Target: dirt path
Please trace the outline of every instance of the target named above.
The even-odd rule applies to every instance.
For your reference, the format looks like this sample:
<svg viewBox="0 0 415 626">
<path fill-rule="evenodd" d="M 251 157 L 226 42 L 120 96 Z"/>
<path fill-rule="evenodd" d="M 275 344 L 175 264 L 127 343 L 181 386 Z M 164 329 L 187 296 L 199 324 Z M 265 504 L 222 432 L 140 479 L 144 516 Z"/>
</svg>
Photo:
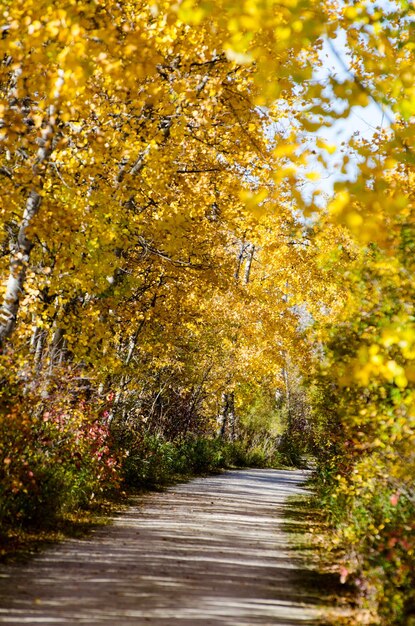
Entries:
<svg viewBox="0 0 415 626">
<path fill-rule="evenodd" d="M 198 479 L 173 487 L 165 493 L 151 494 L 141 498 L 109 527 L 100 528 L 88 539 L 67 541 L 47 550 L 25 565 L 4 566 L 0 572 L 0 624 L 42 624 L 137 626 L 237 626 L 276 625 L 293 626 L 318 624 L 318 610 L 302 586 L 304 564 L 298 561 L 281 528 L 286 497 L 301 492 L 305 474 L 300 471 L 266 470 L 243 470 L 227 472 L 219 476 Z"/>
</svg>

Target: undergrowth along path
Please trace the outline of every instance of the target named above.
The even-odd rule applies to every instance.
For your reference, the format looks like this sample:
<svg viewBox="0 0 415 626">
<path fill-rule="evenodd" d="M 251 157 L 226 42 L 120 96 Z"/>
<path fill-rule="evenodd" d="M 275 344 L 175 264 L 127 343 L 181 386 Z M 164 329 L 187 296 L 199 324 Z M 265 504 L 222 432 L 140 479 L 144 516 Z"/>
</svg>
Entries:
<svg viewBox="0 0 415 626">
<path fill-rule="evenodd" d="M 306 565 L 297 555 L 283 529 L 289 496 L 305 493 L 306 471 L 248 469 L 229 471 L 217 476 L 196 479 L 170 488 L 164 493 L 154 493 L 138 497 L 127 511 L 115 518 L 111 526 L 99 528 L 86 539 L 72 539 L 48 549 L 25 564 L 3 566 L 0 575 L 0 624 L 77 624 L 125 626 L 135 625 L 168 626 L 280 626 L 317 625 L 319 621 L 319 581 L 316 573 L 316 592 L 305 591 Z"/>
</svg>

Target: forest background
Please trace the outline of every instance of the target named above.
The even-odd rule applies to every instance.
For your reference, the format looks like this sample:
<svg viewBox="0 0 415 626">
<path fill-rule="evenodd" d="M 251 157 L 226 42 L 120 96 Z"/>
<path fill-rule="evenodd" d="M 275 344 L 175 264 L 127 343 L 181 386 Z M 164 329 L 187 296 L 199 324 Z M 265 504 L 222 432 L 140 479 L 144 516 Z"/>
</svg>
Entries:
<svg viewBox="0 0 415 626">
<path fill-rule="evenodd" d="M 312 453 L 317 459 L 316 486 L 330 524 L 333 549 L 343 581 L 351 577 L 381 624 L 409 624 L 414 618 L 415 327 L 414 316 L 415 12 L 413 2 L 325 2 L 317 0 L 106 1 L 2 0 L 0 33 L 0 174 L 2 183 L 0 264 L 2 275 L 0 323 L 0 520 L 5 538 L 17 527 L 44 523 L 127 486 L 155 483 L 172 474 L 206 470 L 228 463 L 273 464 Z M 369 137 L 355 134 L 336 142 L 327 139 L 356 106 L 378 110 L 382 121 Z M 327 49 L 344 71 L 329 71 L 324 57 Z M 323 179 L 334 167 L 338 173 L 331 193 Z"/>
</svg>

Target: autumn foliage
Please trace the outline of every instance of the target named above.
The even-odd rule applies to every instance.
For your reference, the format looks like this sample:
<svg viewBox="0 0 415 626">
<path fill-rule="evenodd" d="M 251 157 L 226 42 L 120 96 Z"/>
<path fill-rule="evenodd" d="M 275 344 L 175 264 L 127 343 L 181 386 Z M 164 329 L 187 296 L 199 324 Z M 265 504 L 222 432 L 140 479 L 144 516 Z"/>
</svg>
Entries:
<svg viewBox="0 0 415 626">
<path fill-rule="evenodd" d="M 355 578 L 365 600 L 378 611 L 380 624 L 407 623 L 413 613 L 415 367 L 414 284 L 414 8 L 409 2 L 335 4 L 316 0 L 268 0 L 75 2 L 5 0 L 0 10 L 0 174 L 2 186 L 0 245 L 1 290 L 0 359 L 0 522 L 24 522 L 82 505 L 118 486 L 125 477 L 148 476 L 155 458 L 171 459 L 170 467 L 196 467 L 203 456 L 208 467 L 220 465 L 226 455 L 218 443 L 201 444 L 201 438 L 250 441 L 253 463 L 265 452 L 275 460 L 279 441 L 294 458 L 311 449 L 317 458 L 318 487 L 333 525 L 333 543 L 341 548 L 341 579 Z M 353 135 L 340 146 L 324 138 L 324 130 L 348 118 L 355 109 L 383 111 L 382 121 L 368 138 Z M 333 192 L 318 181 L 334 165 L 338 172 Z M 344 74 L 329 71 L 324 60 L 330 48 Z M 306 382 L 307 406 L 299 381 Z"/>
</svg>

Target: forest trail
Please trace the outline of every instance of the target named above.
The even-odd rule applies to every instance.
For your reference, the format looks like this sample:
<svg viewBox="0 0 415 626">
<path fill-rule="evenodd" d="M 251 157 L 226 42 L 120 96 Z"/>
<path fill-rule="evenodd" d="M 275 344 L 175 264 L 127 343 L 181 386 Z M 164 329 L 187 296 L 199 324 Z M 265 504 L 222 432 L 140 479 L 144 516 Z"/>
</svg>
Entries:
<svg viewBox="0 0 415 626">
<path fill-rule="evenodd" d="M 115 518 L 112 526 L 100 527 L 86 539 L 69 540 L 46 550 L 25 565 L 5 565 L 0 572 L 0 624 L 77 624 L 123 626 L 131 625 L 174 626 L 279 626 L 315 625 L 319 623 L 318 595 L 321 582 L 315 572 L 315 592 L 305 591 L 306 567 L 289 543 L 289 537 L 283 530 L 288 497 L 305 491 L 303 485 L 306 475 L 304 471 L 268 470 L 253 469 L 232 471 L 174 486 L 165 492 L 137 497 L 128 511 Z"/>
</svg>

